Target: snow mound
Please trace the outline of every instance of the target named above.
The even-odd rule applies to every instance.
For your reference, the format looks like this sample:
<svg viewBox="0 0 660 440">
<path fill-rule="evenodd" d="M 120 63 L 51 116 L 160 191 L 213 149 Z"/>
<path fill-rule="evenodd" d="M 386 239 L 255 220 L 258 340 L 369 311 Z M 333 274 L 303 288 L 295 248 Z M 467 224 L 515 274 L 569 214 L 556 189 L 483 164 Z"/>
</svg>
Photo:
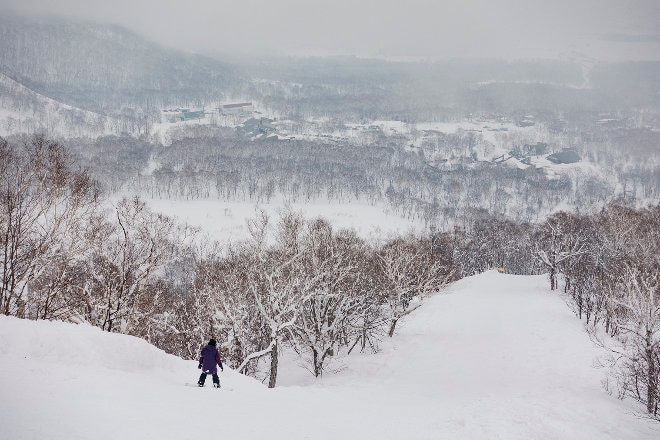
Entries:
<svg viewBox="0 0 660 440">
<path fill-rule="evenodd" d="M 45 365 L 59 364 L 71 367 L 80 366 L 87 368 L 104 368 L 129 372 L 151 372 L 156 369 L 174 371 L 181 367 L 182 360 L 175 356 L 169 355 L 141 339 L 114 333 L 104 332 L 98 328 L 87 325 L 77 325 L 60 322 L 40 321 L 36 322 L 7 317 L 3 317 L 0 321 L 0 355 L 23 357 Z"/>
<path fill-rule="evenodd" d="M 88 326 L 0 317 L 0 439 L 180 439 L 205 437 L 210 431 L 229 439 L 333 439 L 341 438 L 388 439 L 559 439 L 582 440 L 659 439 L 660 425 L 633 415 L 643 410 L 635 402 L 618 400 L 604 391 L 600 383 L 605 373 L 592 365 L 599 353 L 559 295 L 548 291 L 546 277 L 515 276 L 489 272 L 459 281 L 401 322 L 395 338 L 383 340 L 379 354 L 356 354 L 337 360 L 319 381 L 300 374 L 299 361 L 282 362 L 278 388 L 270 391 L 257 381 L 228 370 L 220 374 L 222 390 L 193 386 L 199 374 L 196 363 L 171 356 L 134 337 L 106 333 Z"/>
</svg>

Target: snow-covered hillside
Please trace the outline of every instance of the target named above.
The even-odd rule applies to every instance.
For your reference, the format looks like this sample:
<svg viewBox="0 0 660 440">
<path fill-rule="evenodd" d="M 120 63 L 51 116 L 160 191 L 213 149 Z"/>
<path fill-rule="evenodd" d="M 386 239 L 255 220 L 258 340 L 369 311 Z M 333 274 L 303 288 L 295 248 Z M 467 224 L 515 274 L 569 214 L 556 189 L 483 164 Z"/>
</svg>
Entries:
<svg viewBox="0 0 660 440">
<path fill-rule="evenodd" d="M 0 136 L 5 136 L 23 133 L 43 133 L 49 136 L 56 137 L 61 136 L 65 137 L 98 136 L 112 133 L 111 127 L 112 121 L 105 116 L 68 105 L 42 95 L 3 74 L 0 74 Z"/>
<path fill-rule="evenodd" d="M 599 353 L 560 298 L 547 290 L 545 277 L 514 276 L 489 272 L 459 281 L 442 294 L 437 296 L 403 322 L 394 339 L 383 341 L 381 353 L 354 355 L 334 362 L 335 373 L 328 373 L 318 382 L 285 364 L 278 389 L 270 390 L 256 381 L 226 370 L 221 375 L 222 389 L 190 387 L 198 375 L 195 361 L 185 361 L 166 354 L 137 339 L 121 335 L 104 333 L 89 326 L 0 318 L 0 439 L 184 439 L 208 436 L 236 439 L 586 439 L 658 439 L 660 426 L 635 416 L 636 404 L 611 397 L 600 387 L 604 372 L 592 366 Z"/>
</svg>

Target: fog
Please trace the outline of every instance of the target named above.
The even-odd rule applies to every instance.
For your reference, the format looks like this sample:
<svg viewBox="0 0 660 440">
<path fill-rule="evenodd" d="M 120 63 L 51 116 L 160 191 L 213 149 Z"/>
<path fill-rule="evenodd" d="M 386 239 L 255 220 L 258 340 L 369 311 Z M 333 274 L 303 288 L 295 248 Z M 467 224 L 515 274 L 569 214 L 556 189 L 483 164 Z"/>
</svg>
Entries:
<svg viewBox="0 0 660 440">
<path fill-rule="evenodd" d="M 283 0 L 277 1 L 255 0 L 226 1 L 210 0 L 140 0 L 91 1 L 87 0 L 4 0 L 4 7 L 21 14 L 52 14 L 119 24 L 165 45 L 205 54 L 258 55 L 350 55 L 396 59 L 497 58 L 513 59 L 526 58 L 621 60 L 660 59 L 660 2 L 656 0 L 511 0 L 505 1 L 475 0 L 448 0 L 441 2 L 430 0 L 385 1 L 369 0 Z"/>
</svg>

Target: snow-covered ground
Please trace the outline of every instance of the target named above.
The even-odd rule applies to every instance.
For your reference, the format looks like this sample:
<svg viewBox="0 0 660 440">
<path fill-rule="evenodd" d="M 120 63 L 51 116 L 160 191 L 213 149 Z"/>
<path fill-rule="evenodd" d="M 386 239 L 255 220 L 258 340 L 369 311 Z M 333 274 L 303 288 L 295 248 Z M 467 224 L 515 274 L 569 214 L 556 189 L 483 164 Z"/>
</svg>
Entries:
<svg viewBox="0 0 660 440">
<path fill-rule="evenodd" d="M 271 391 L 258 382 L 225 369 L 222 389 L 191 387 L 198 375 L 195 361 L 185 361 L 168 355 L 133 337 L 104 333 L 88 326 L 48 322 L 36 322 L 0 317 L 0 439 L 187 439 L 213 437 L 232 439 L 502 439 L 639 440 L 660 438 L 660 425 L 634 415 L 643 409 L 632 401 L 620 401 L 606 393 L 600 385 L 604 372 L 592 366 L 599 353 L 560 297 L 548 291 L 546 278 L 515 276 L 489 272 L 459 281 L 402 322 L 394 339 L 383 341 L 379 354 L 360 354 L 334 361 L 333 370 L 317 381 L 290 362 L 283 363 L 279 387 Z"/>
<path fill-rule="evenodd" d="M 177 219 L 199 228 L 211 237 L 223 243 L 240 241 L 249 238 L 247 219 L 254 218 L 257 211 L 265 211 L 273 222 L 277 221 L 280 213 L 288 207 L 294 212 L 301 213 L 307 220 L 322 217 L 330 221 L 334 228 L 341 229 L 345 228 L 355 230 L 358 235 L 364 238 L 386 237 L 390 235 L 402 235 L 410 231 L 420 231 L 424 229 L 423 221 L 407 220 L 394 213 L 388 211 L 381 205 L 370 205 L 362 203 L 320 203 L 288 204 L 281 201 L 260 204 L 245 202 L 227 202 L 209 199 L 205 200 L 182 200 L 148 199 L 149 208 L 155 211 Z"/>
</svg>

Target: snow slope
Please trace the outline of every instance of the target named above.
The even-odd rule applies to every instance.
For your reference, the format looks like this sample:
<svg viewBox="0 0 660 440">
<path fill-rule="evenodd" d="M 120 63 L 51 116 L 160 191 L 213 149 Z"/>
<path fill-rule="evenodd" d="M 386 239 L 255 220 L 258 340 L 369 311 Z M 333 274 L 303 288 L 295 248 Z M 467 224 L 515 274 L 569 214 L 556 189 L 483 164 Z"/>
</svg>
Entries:
<svg viewBox="0 0 660 440">
<path fill-rule="evenodd" d="M 335 361 L 334 368 L 340 371 L 316 381 L 292 368 L 282 372 L 281 386 L 271 391 L 258 382 L 226 370 L 220 374 L 224 389 L 186 387 L 197 378 L 196 362 L 180 360 L 131 337 L 104 333 L 94 328 L 61 323 L 24 321 L 0 317 L 0 439 L 185 439 L 215 436 L 234 439 L 541 439 L 660 439 L 660 425 L 636 417 L 637 404 L 610 396 L 601 388 L 602 371 L 591 367 L 598 352 L 561 299 L 547 290 L 545 277 L 522 277 L 489 272 L 459 281 L 402 322 L 395 338 L 382 342 L 382 351 L 375 355 L 357 355 Z"/>
<path fill-rule="evenodd" d="M 112 133 L 110 119 L 102 115 L 68 105 L 40 94 L 20 83 L 3 74 L 0 74 L 0 136 L 5 136 L 22 133 L 42 133 L 52 137 L 62 136 L 66 137 L 99 136 Z"/>
</svg>

